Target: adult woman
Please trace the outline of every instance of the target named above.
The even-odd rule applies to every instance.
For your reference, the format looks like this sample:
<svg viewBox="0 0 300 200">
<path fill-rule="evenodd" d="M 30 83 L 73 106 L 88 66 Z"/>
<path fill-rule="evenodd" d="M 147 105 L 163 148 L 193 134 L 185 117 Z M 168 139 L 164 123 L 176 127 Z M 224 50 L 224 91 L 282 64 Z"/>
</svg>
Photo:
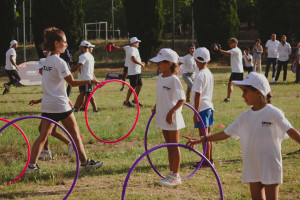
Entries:
<svg viewBox="0 0 300 200">
<path fill-rule="evenodd" d="M 80 136 L 79 131 L 74 115 L 70 106 L 65 87 L 65 81 L 73 87 L 92 83 L 96 85 L 100 83 L 96 80 L 75 81 L 65 61 L 60 58 L 59 55 L 64 52 L 68 45 L 67 44 L 66 37 L 63 31 L 54 27 L 44 29 L 44 41 L 41 48 L 46 51 L 51 51 L 50 55 L 48 55 L 43 63 L 42 62 L 43 68 L 42 78 L 43 94 L 41 108 L 42 116 L 47 117 L 55 121 L 61 121 L 64 126 L 71 135 L 77 147 L 82 169 L 87 170 L 97 169 L 103 164 L 101 161 L 97 162 L 87 159 Z M 47 139 L 50 135 L 55 125 L 47 120 L 41 120 L 41 125 L 40 134 L 32 146 L 32 152 L 29 164 L 26 173 L 30 173 L 39 169 L 37 165 L 38 156 L 41 152 L 44 145 Z"/>
<path fill-rule="evenodd" d="M 253 54 L 253 63 L 254 71 L 256 71 L 256 67 L 258 68 L 258 72 L 261 73 L 261 56 L 263 52 L 263 49 L 260 43 L 261 43 L 261 40 L 259 39 L 257 39 L 255 44 L 252 50 Z"/>
</svg>

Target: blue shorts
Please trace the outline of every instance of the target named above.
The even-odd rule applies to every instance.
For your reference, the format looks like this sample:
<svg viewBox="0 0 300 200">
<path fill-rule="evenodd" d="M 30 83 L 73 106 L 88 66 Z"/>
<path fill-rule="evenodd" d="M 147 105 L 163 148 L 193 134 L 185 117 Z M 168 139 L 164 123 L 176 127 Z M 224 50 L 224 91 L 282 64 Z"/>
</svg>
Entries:
<svg viewBox="0 0 300 200">
<path fill-rule="evenodd" d="M 214 124 L 213 115 L 213 111 L 214 113 L 213 109 L 209 108 L 210 109 L 207 109 L 203 111 L 199 112 L 200 115 L 203 121 L 204 125 L 204 127 L 209 127 Z M 202 123 L 200 122 L 198 123 L 194 123 L 194 128 L 203 128 Z"/>
</svg>

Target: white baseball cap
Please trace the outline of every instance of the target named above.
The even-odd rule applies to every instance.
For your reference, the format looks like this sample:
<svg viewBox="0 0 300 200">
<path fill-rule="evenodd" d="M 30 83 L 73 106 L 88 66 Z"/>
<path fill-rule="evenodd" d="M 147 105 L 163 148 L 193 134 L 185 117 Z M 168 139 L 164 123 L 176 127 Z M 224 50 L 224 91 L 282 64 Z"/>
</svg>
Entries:
<svg viewBox="0 0 300 200">
<path fill-rule="evenodd" d="M 202 63 L 206 63 L 210 61 L 210 54 L 208 49 L 204 47 L 199 47 L 201 48 L 197 48 L 193 53 L 193 55 L 194 59 L 195 59 L 200 62 Z"/>
<path fill-rule="evenodd" d="M 39 61 L 39 64 L 37 66 L 33 67 L 37 70 L 43 67 L 43 64 L 42 64 L 45 60 L 45 58 L 41 58 Z"/>
<path fill-rule="evenodd" d="M 94 45 L 89 42 L 87 43 L 89 43 L 88 46 L 89 47 L 95 47 L 95 45 Z"/>
<path fill-rule="evenodd" d="M 150 59 L 151 62 L 157 63 L 165 60 L 168 61 L 175 63 L 178 63 L 179 57 L 177 53 L 173 50 L 169 48 L 162 48 L 159 52 L 156 57 Z"/>
<path fill-rule="evenodd" d="M 271 89 L 268 81 L 266 77 L 262 74 L 254 72 L 252 72 L 242 81 L 231 81 L 236 85 L 249 85 L 257 89 L 265 96 L 267 96 L 271 91 Z"/>
<path fill-rule="evenodd" d="M 10 43 L 10 49 L 14 44 L 18 44 L 18 42 L 16 40 L 12 40 Z"/>
<path fill-rule="evenodd" d="M 90 43 L 88 41 L 84 40 L 80 43 L 80 48 L 81 46 L 85 47 L 89 47 Z"/>
<path fill-rule="evenodd" d="M 130 38 L 130 44 L 137 42 L 141 42 L 141 40 L 138 40 L 137 37 L 134 37 Z"/>
</svg>

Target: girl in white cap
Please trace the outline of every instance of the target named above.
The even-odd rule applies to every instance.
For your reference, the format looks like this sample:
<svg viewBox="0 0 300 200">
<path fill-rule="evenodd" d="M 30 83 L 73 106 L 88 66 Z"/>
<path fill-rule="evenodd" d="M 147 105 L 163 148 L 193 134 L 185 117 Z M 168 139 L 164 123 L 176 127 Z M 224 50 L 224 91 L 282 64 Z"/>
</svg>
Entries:
<svg viewBox="0 0 300 200">
<path fill-rule="evenodd" d="M 166 143 L 179 143 L 179 130 L 185 127 L 184 121 L 181 113 L 182 107 L 185 101 L 185 97 L 183 88 L 179 79 L 176 75 L 178 68 L 178 60 L 179 56 L 176 52 L 170 49 L 165 48 L 161 49 L 157 56 L 149 60 L 156 63 L 159 71 L 161 73 L 158 77 L 156 89 L 156 104 L 151 112 L 156 112 L 156 127 L 161 128 L 165 139 Z M 171 146 L 168 149 L 168 156 L 169 160 L 170 172 L 167 177 L 159 181 L 158 184 L 164 186 L 174 186 L 182 183 L 179 174 L 181 156 L 179 147 Z"/>
<path fill-rule="evenodd" d="M 242 96 L 248 106 L 252 106 L 251 108 L 240 115 L 228 128 L 223 131 L 206 137 L 202 136 L 199 138 L 192 138 L 183 136 L 189 140 L 186 144 L 192 147 L 196 144 L 205 141 L 218 141 L 227 139 L 231 136 L 236 139 L 240 137 L 243 157 L 243 162 L 242 183 L 250 183 L 250 190 L 252 199 L 268 199 L 277 200 L 279 193 L 279 184 L 281 184 L 283 175 L 282 168 L 281 145 L 282 140 L 290 137 L 300 144 L 300 133 L 295 129 L 292 126 L 286 118 L 281 110 L 271 105 L 270 85 L 264 75 L 252 71 L 243 81 L 233 81 L 233 83 L 241 88 L 243 92 Z"/>
</svg>

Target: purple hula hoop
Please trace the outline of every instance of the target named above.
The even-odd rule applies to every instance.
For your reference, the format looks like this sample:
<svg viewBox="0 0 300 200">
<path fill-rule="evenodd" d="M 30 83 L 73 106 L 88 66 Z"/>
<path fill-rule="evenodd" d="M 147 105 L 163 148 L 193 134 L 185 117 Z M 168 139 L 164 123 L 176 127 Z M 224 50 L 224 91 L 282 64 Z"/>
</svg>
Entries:
<svg viewBox="0 0 300 200">
<path fill-rule="evenodd" d="M 154 111 L 151 116 L 148 122 L 146 127 L 144 141 L 145 149 L 146 153 L 148 149 L 147 146 L 147 140 L 148 130 L 153 117 L 154 117 L 155 113 Z M 186 177 L 181 179 L 183 181 L 193 176 L 200 168 L 204 160 L 203 157 L 200 161 L 199 165 L 197 167 L 190 175 Z M 147 153 L 147 158 L 149 162 L 149 163 L 152 168 L 160 177 L 165 178 L 154 166 L 151 160 L 149 155 Z M 185 105 L 192 109 L 197 115 L 199 119 L 202 124 L 203 127 L 204 127 L 204 124 L 202 119 L 198 112 L 191 106 L 189 104 L 185 103 L 183 104 Z M 203 154 L 205 155 L 207 148 L 207 142 L 205 142 L 204 149 L 204 150 Z M 206 135 L 206 133 L 205 128 L 203 128 L 204 131 L 205 137 Z"/>
<path fill-rule="evenodd" d="M 127 186 L 128 181 L 130 177 L 130 176 L 137 165 L 144 157 L 153 151 L 163 147 L 170 146 L 177 146 L 185 148 L 195 152 L 197 154 L 202 157 L 202 159 L 206 161 L 209 165 L 213 172 L 217 180 L 220 192 L 220 199 L 223 200 L 224 198 L 222 186 L 220 179 L 216 171 L 210 162 L 206 157 L 196 150 L 195 149 L 188 146 L 182 144 L 172 143 L 165 143 L 167 144 L 162 144 L 152 148 L 151 149 L 147 151 L 138 158 L 132 166 L 129 171 L 124 182 L 123 187 L 122 194 L 122 198 L 120 199 L 124 200 L 125 198 L 125 194 Z"/>
<path fill-rule="evenodd" d="M 13 120 L 8 123 L 1 128 L 0 131 L 1 132 L 7 127 L 12 124 L 18 121 L 31 118 L 34 118 L 47 120 L 55 124 L 63 130 L 67 135 L 72 143 L 76 156 L 76 163 L 77 161 L 76 172 L 75 177 L 72 185 L 66 196 L 62 199 L 65 200 L 66 200 L 71 193 L 73 189 L 74 188 L 78 177 L 79 171 L 79 156 L 77 148 L 74 141 L 71 136 L 66 129 L 61 126 L 60 124 L 53 120 L 46 117 L 40 116 L 25 116 Z"/>
</svg>

